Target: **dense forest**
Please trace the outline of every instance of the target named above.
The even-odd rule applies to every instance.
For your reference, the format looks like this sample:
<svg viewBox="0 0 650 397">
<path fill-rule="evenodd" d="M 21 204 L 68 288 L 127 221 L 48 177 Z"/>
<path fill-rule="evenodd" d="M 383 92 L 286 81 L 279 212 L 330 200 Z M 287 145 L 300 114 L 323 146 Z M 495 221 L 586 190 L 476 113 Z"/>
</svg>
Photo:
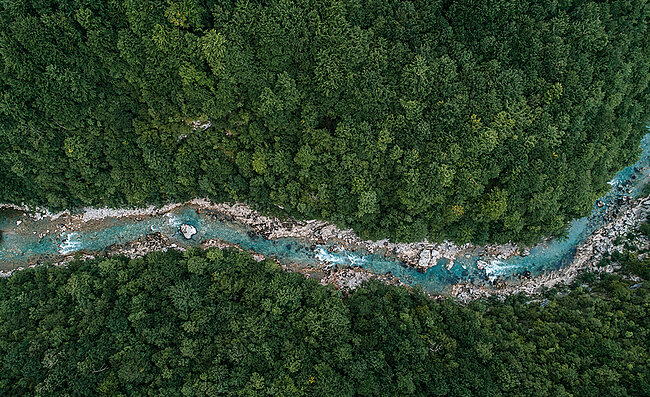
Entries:
<svg viewBox="0 0 650 397">
<path fill-rule="evenodd" d="M 0 202 L 40 204 L 55 209 L 92 205 L 125 206 L 207 196 L 215 201 L 244 201 L 266 210 L 281 208 L 291 216 L 326 219 L 358 231 L 365 238 L 389 237 L 400 240 L 451 239 L 458 241 L 532 241 L 547 233 L 561 234 L 568 220 L 586 213 L 615 171 L 633 162 L 650 113 L 650 3 L 645 0 L 501 0 L 481 1 L 419 0 L 293 0 L 244 1 L 206 0 L 5 0 L 0 5 Z"/>
<path fill-rule="evenodd" d="M 66 268 L 44 267 L 17 272 L 11 278 L 0 280 L 0 389 L 3 395 L 74 396 L 209 396 L 226 395 L 329 396 L 408 395 L 486 396 L 509 395 L 534 396 L 638 396 L 650 394 L 650 259 L 639 260 L 636 252 L 612 258 L 624 265 L 622 273 L 634 272 L 645 278 L 634 282 L 620 276 L 587 274 L 571 291 L 552 291 L 540 299 L 520 296 L 461 305 L 450 300 L 434 301 L 420 292 L 373 282 L 346 294 L 295 273 L 283 272 L 273 261 L 256 262 L 245 252 L 194 249 L 183 254 L 157 252 L 140 259 L 102 258 L 85 262 L 76 261 Z"/>
</svg>

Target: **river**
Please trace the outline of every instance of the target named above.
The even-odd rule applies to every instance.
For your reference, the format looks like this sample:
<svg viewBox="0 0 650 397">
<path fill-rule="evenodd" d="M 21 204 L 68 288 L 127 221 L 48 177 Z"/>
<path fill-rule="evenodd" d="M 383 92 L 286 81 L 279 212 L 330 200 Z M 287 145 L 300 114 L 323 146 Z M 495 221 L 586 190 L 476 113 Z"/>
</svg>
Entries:
<svg viewBox="0 0 650 397">
<path fill-rule="evenodd" d="M 361 267 L 371 274 L 390 275 L 407 285 L 418 286 L 431 293 L 445 293 L 458 282 L 484 284 L 496 279 L 513 281 L 522 274 L 533 276 L 561 268 L 570 262 L 576 249 L 589 235 L 602 226 L 604 217 L 628 197 L 637 197 L 650 178 L 650 133 L 641 142 L 642 154 L 637 163 L 618 172 L 611 182 L 612 190 L 594 204 L 591 215 L 571 222 L 566 238 L 551 240 L 532 247 L 526 256 L 514 255 L 504 259 L 487 258 L 479 246 L 455 256 L 453 261 L 442 257 L 424 271 L 406 265 L 399 257 L 383 250 L 346 245 L 336 240 L 316 242 L 307 238 L 266 238 L 249 225 L 211 211 L 196 203 L 171 206 L 170 210 L 158 209 L 137 210 L 125 215 L 118 210 L 108 211 L 103 216 L 92 216 L 97 210 L 81 210 L 72 214 L 37 216 L 25 210 L 0 209 L 0 230 L 4 231 L 0 245 L 0 270 L 9 271 L 32 264 L 46 263 L 77 252 L 101 254 L 111 247 L 144 238 L 147 234 L 158 233 L 166 238 L 174 247 L 185 248 L 199 245 L 209 240 L 217 240 L 273 258 L 296 270 L 309 267 L 326 270 Z M 180 231 L 182 223 L 196 227 L 196 234 L 187 240 Z"/>
</svg>

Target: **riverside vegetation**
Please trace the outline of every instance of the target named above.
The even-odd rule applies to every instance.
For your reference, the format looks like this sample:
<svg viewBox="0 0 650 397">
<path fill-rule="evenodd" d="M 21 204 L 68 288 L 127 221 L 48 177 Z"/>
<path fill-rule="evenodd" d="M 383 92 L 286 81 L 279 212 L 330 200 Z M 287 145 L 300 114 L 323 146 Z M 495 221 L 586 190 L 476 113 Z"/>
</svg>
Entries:
<svg viewBox="0 0 650 397">
<path fill-rule="evenodd" d="M 498 0 L 481 2 L 441 0 L 280 0 L 258 1 L 184 0 L 5 0 L 0 9 L 0 202 L 44 206 L 53 210 L 93 206 L 141 206 L 208 196 L 213 202 L 242 201 L 261 209 L 301 218 L 324 219 L 355 230 L 363 239 L 390 238 L 394 241 L 533 242 L 548 234 L 563 235 L 568 220 L 587 214 L 615 172 L 637 159 L 639 141 L 650 118 L 650 3 L 645 0 Z M 605 258 L 605 264 L 621 266 L 617 273 L 584 273 L 575 283 L 534 297 L 519 295 L 460 304 L 451 299 L 434 300 L 419 291 L 370 281 L 353 291 L 340 291 L 281 269 L 272 261 L 255 262 L 246 252 L 216 249 L 150 253 L 141 259 L 103 258 L 24 270 L 0 281 L 0 390 L 7 395 L 204 396 L 227 395 L 405 395 L 650 396 L 650 261 L 644 241 L 629 235 L 628 251 Z"/>
<path fill-rule="evenodd" d="M 650 115 L 650 61 L 649 6 L 647 0 L 559 1 L 500 0 L 485 2 L 438 0 L 251 1 L 247 2 L 182 0 L 47 1 L 9 0 L 0 4 L 0 170 L 0 202 L 36 204 L 55 209 L 95 206 L 140 205 L 209 196 L 214 202 L 242 200 L 266 210 L 282 208 L 291 216 L 331 220 L 341 227 L 352 227 L 364 238 L 406 241 L 450 239 L 457 242 L 532 242 L 546 234 L 562 235 L 568 220 L 586 215 L 615 172 L 636 159 L 639 141 Z"/>
<path fill-rule="evenodd" d="M 439 395 L 460 396 L 487 395 L 558 396 L 585 395 L 637 396 L 650 394 L 650 285 L 650 261 L 646 249 L 617 254 L 605 261 L 621 264 L 620 274 L 585 274 L 571 288 L 555 289 L 536 299 L 521 295 L 461 305 L 451 300 L 434 301 L 418 291 L 371 282 L 351 292 L 341 292 L 294 273 L 284 272 L 271 260 L 257 263 L 246 252 L 219 249 L 158 252 L 137 259 L 117 258 L 73 262 L 66 267 L 40 267 L 23 271 L 0 281 L 0 389 L 7 395 L 118 395 L 213 396 L 219 395 L 340 396 L 365 395 Z"/>
</svg>

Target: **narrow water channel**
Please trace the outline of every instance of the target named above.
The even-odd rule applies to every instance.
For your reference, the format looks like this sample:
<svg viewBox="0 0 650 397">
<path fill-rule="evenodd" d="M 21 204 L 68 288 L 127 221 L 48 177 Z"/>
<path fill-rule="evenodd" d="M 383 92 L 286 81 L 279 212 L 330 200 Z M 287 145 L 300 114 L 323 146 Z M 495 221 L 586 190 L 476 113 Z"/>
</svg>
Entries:
<svg viewBox="0 0 650 397">
<path fill-rule="evenodd" d="M 0 242 L 0 270 L 9 270 L 35 262 L 46 262 L 61 256 L 79 251 L 90 252 L 101 252 L 115 244 L 123 244 L 143 237 L 150 233 L 159 232 L 178 245 L 186 247 L 198 245 L 210 239 L 218 239 L 267 256 L 275 257 L 282 263 L 296 267 L 360 266 L 374 274 L 390 274 L 409 285 L 419 285 L 429 292 L 436 293 L 445 292 L 449 286 L 460 281 L 482 282 L 499 277 L 506 279 L 529 272 L 533 275 L 560 268 L 570 262 L 577 246 L 602 225 L 603 215 L 613 206 L 617 206 L 623 196 L 637 197 L 650 178 L 650 134 L 646 134 L 641 143 L 642 155 L 637 163 L 619 172 L 611 182 L 612 190 L 596 203 L 590 216 L 572 221 L 566 239 L 557 239 L 533 247 L 528 256 L 514 256 L 504 261 L 478 262 L 482 259 L 477 255 L 463 256 L 452 264 L 443 259 L 423 273 L 405 265 L 395 258 L 362 251 L 346 251 L 334 246 L 318 245 L 296 239 L 267 239 L 255 234 L 244 225 L 222 219 L 204 212 L 197 211 L 198 207 L 191 205 L 178 207 L 163 215 L 138 217 L 106 218 L 90 222 L 78 231 L 61 231 L 61 222 L 50 217 L 35 221 L 20 211 L 12 210 L 0 210 L 0 228 L 3 232 Z M 190 240 L 185 239 L 179 230 L 180 224 L 190 224 L 198 230 Z"/>
</svg>

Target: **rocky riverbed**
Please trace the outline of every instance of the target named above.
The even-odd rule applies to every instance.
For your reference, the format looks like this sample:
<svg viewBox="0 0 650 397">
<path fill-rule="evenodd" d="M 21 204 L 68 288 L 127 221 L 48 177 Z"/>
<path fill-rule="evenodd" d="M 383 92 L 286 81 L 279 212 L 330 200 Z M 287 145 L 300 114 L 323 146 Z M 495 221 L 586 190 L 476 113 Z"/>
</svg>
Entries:
<svg viewBox="0 0 650 397">
<path fill-rule="evenodd" d="M 183 203 L 171 204 L 160 208 L 150 207 L 142 209 L 89 209 L 73 214 L 66 212 L 51 214 L 44 211 L 30 211 L 26 208 L 13 206 L 14 210 L 25 211 L 27 217 L 37 221 L 48 217 L 56 221 L 56 227 L 42 233 L 74 233 L 94 223 L 99 223 L 108 218 L 132 218 L 137 221 L 147 217 L 158 217 L 169 215 L 171 211 L 179 207 L 191 207 L 200 213 L 244 225 L 254 233 L 268 239 L 294 238 L 310 244 L 324 244 L 346 250 L 363 250 L 397 258 L 405 264 L 423 271 L 437 265 L 440 259 L 447 259 L 447 267 L 459 258 L 480 253 L 482 259 L 476 263 L 479 269 L 496 260 L 504 260 L 517 255 L 526 255 L 527 251 L 513 244 L 477 246 L 469 244 L 458 246 L 450 242 L 435 244 L 425 241 L 417 243 L 394 243 L 387 240 L 375 241 L 363 241 L 351 230 L 342 230 L 334 225 L 321 221 L 309 221 L 283 220 L 263 215 L 241 203 L 231 204 L 214 204 L 202 198 Z M 450 295 L 465 301 L 497 294 L 504 295 L 520 292 L 535 293 L 544 288 L 549 288 L 563 282 L 570 282 L 581 270 L 594 268 L 605 253 L 621 248 L 613 244 L 617 237 L 624 236 L 646 218 L 650 207 L 650 198 L 635 201 L 627 201 L 605 217 L 606 223 L 577 248 L 574 260 L 562 269 L 537 276 L 505 282 L 495 280 L 491 283 L 479 283 L 461 282 L 452 286 Z M 341 267 L 322 262 L 322 266 L 308 266 L 296 267 L 281 265 L 288 270 L 293 270 L 341 288 L 354 288 L 369 279 L 378 279 L 391 284 L 403 284 L 400 280 L 389 274 L 376 274 L 357 267 Z M 110 246 L 104 251 L 108 256 L 120 254 L 131 258 L 140 257 L 151 251 L 172 249 L 181 250 L 187 249 L 159 233 L 154 232 L 127 243 Z M 244 249 L 237 245 L 214 239 L 201 242 L 203 248 L 214 247 Z M 178 228 L 186 239 L 191 239 L 198 233 L 194 226 L 183 224 Z M 74 256 L 65 254 L 55 264 L 65 264 Z M 249 250 L 256 260 L 264 260 L 265 256 Z M 92 258 L 94 253 L 81 251 L 81 258 Z M 17 228 L 26 227 L 22 220 Z M 4 272 L 5 277 L 12 272 Z"/>
<path fill-rule="evenodd" d="M 210 214 L 218 218 L 244 225 L 257 234 L 267 239 L 293 238 L 308 241 L 314 244 L 325 244 L 338 245 L 341 249 L 362 250 L 372 253 L 378 253 L 393 257 L 422 271 L 437 265 L 440 259 L 446 259 L 449 267 L 458 258 L 482 251 L 487 259 L 506 259 L 520 253 L 520 248 L 513 244 L 491 245 L 480 247 L 470 244 L 458 246 L 452 242 L 431 243 L 426 240 L 415 243 L 396 243 L 385 240 L 374 241 L 361 239 L 350 229 L 343 230 L 330 223 L 316 220 L 300 221 L 267 216 L 261 214 L 242 203 L 229 204 L 225 203 L 215 204 L 206 199 L 196 199 L 183 203 L 176 203 L 157 208 L 152 206 L 141 209 L 129 209 L 89 208 L 76 213 L 65 211 L 53 214 L 44 209 L 38 208 L 31 210 L 27 206 L 4 205 L 0 206 L 25 212 L 27 216 L 35 220 L 47 218 L 58 221 L 55 230 L 46 232 L 64 233 L 73 231 L 86 227 L 89 223 L 102 221 L 108 218 L 139 218 L 147 216 L 161 216 L 179 207 L 188 206 L 195 208 L 199 213 Z M 189 229 L 184 232 L 193 235 L 197 231 Z"/>
<path fill-rule="evenodd" d="M 152 206 L 140 209 L 128 209 L 90 208 L 74 213 L 67 211 L 53 213 L 41 208 L 31 209 L 25 206 L 0 205 L 0 209 L 9 209 L 22 213 L 22 217 L 10 233 L 30 233 L 30 223 L 37 223 L 46 220 L 51 221 L 47 229 L 33 232 L 38 241 L 52 236 L 61 238 L 104 227 L 103 222 L 120 219 L 130 222 L 138 222 L 150 218 L 170 216 L 174 210 L 183 207 L 192 208 L 196 211 L 243 225 L 250 229 L 249 234 L 270 237 L 269 229 L 277 225 L 288 227 L 299 227 L 300 222 L 286 221 L 263 216 L 241 204 L 229 205 L 211 203 L 207 200 L 202 199 L 181 203 L 171 204 L 158 208 Z M 134 240 L 121 244 L 113 244 L 98 252 L 93 252 L 83 249 L 69 253 L 65 252 L 53 260 L 48 257 L 39 256 L 28 265 L 16 267 L 10 270 L 0 271 L 0 277 L 9 277 L 13 272 L 47 263 L 57 266 L 65 265 L 76 257 L 82 260 L 94 258 L 98 255 L 114 256 L 123 255 L 131 259 L 143 256 L 150 252 L 171 250 L 185 251 L 187 247 L 174 241 L 161 233 L 153 231 Z M 324 264 L 320 266 L 293 266 L 281 263 L 273 257 L 268 257 L 282 266 L 285 270 L 298 272 L 308 277 L 318 279 L 324 284 L 331 284 L 340 289 L 354 288 L 366 280 L 377 279 L 390 284 L 401 284 L 398 279 L 389 275 L 385 275 L 368 272 L 361 268 L 341 268 Z M 200 242 L 199 246 L 205 248 L 216 247 L 246 250 L 239 245 L 216 239 L 209 239 Z M 185 240 L 192 240 L 198 231 L 195 226 L 188 224 L 180 224 L 178 230 Z M 263 255 L 251 250 L 247 250 L 257 262 L 268 258 Z M 308 237 L 310 235 L 295 233 L 296 236 Z"/>
<path fill-rule="evenodd" d="M 199 211 L 212 213 L 216 216 L 247 225 L 253 229 L 256 233 L 268 239 L 291 238 L 302 239 L 317 244 L 328 244 L 339 245 L 341 249 L 354 250 L 362 250 L 372 253 L 378 253 L 396 258 L 406 264 L 423 272 L 439 263 L 440 259 L 447 259 L 447 266 L 453 266 L 456 259 L 482 251 L 487 259 L 505 259 L 521 253 L 520 248 L 513 244 L 478 246 L 471 244 L 457 245 L 453 242 L 431 243 L 426 240 L 415 243 L 395 243 L 386 239 L 376 241 L 360 239 L 352 229 L 340 229 L 335 225 L 324 221 L 314 220 L 303 221 L 285 220 L 260 214 L 242 203 L 230 204 L 212 204 L 206 200 L 194 200 L 188 203 L 199 206 Z"/>
<path fill-rule="evenodd" d="M 601 260 L 607 253 L 620 252 L 624 251 L 624 245 L 616 240 L 626 236 L 637 229 L 641 223 L 645 221 L 650 213 L 650 196 L 636 200 L 628 201 L 607 217 L 607 222 L 576 249 L 573 259 L 568 266 L 514 283 L 498 283 L 494 287 L 480 286 L 468 283 L 459 283 L 453 286 L 451 295 L 465 302 L 494 295 L 506 296 L 522 292 L 530 295 L 538 293 L 544 289 L 552 288 L 564 284 L 569 284 L 582 272 L 586 271 L 605 272 L 612 272 L 616 270 L 614 266 L 610 265 L 603 267 L 599 266 Z M 650 247 L 650 243 L 647 239 L 639 238 L 636 242 L 641 249 L 646 249 Z"/>
</svg>

